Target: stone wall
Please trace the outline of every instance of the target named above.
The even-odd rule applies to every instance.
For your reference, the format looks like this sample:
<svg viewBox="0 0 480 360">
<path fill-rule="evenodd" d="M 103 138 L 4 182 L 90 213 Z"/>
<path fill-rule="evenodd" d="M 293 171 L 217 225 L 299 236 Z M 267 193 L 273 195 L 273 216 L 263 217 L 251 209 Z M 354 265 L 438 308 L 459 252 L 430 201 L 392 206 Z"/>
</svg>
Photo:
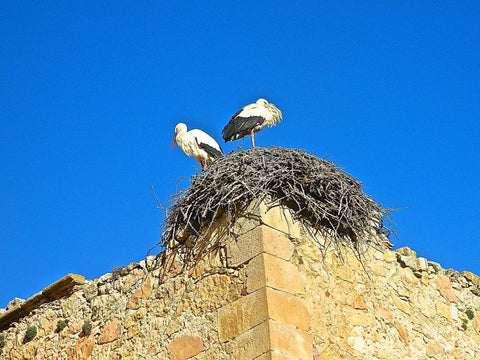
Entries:
<svg viewBox="0 0 480 360">
<path fill-rule="evenodd" d="M 395 251 L 369 249 L 361 263 L 352 253 L 345 249 L 340 257 L 332 250 L 321 253 L 316 243 L 304 235 L 300 226 L 289 219 L 287 213 L 275 208 L 267 212 L 260 211 L 261 221 L 248 220 L 246 232 L 236 240 L 229 239 L 223 250 L 203 257 L 195 266 L 185 269 L 179 259 L 172 259 L 163 267 L 149 272 L 145 270 L 145 262 L 134 263 L 92 281 L 71 275 L 35 295 L 43 301 L 19 303 L 0 314 L 0 326 L 4 324 L 0 339 L 0 359 L 257 359 L 480 359 L 480 278 L 472 273 L 442 269 L 438 264 L 419 257 L 406 247 Z M 36 326 L 37 332 L 33 339 L 26 339 L 28 327 Z M 66 328 L 59 329 L 59 320 L 65 321 Z"/>
</svg>

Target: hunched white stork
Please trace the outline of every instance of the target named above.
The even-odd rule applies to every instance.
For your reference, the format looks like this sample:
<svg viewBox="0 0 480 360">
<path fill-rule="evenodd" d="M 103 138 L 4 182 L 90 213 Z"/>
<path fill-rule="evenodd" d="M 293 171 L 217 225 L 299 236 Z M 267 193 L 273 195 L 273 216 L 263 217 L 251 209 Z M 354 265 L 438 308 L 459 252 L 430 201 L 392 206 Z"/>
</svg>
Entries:
<svg viewBox="0 0 480 360">
<path fill-rule="evenodd" d="M 266 126 L 271 127 L 275 125 L 282 120 L 282 113 L 275 105 L 268 102 L 267 100 L 260 98 L 255 103 L 247 105 L 233 115 L 229 122 L 224 128 L 222 132 L 222 136 L 225 142 L 239 139 L 249 135 L 251 135 L 252 147 L 255 147 L 254 134 L 255 133 L 261 130 Z"/>
<path fill-rule="evenodd" d="M 199 162 L 202 167 L 202 171 L 205 171 L 208 165 L 216 158 L 223 155 L 223 151 L 217 142 L 208 134 L 198 129 L 193 129 L 187 132 L 187 126 L 183 123 L 178 123 L 175 127 L 175 134 L 170 149 L 171 150 L 176 142 L 185 154 L 189 156 L 193 156 L 195 160 Z"/>
</svg>

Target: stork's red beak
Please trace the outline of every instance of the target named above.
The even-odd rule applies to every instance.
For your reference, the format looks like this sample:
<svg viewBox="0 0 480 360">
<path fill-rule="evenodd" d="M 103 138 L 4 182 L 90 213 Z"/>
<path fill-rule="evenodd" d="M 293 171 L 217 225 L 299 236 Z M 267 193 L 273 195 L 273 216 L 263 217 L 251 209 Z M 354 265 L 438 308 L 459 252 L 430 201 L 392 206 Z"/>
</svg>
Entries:
<svg viewBox="0 0 480 360">
<path fill-rule="evenodd" d="M 174 146 L 176 141 L 176 137 L 177 135 L 176 133 L 171 144 L 170 149 L 171 151 Z"/>
</svg>

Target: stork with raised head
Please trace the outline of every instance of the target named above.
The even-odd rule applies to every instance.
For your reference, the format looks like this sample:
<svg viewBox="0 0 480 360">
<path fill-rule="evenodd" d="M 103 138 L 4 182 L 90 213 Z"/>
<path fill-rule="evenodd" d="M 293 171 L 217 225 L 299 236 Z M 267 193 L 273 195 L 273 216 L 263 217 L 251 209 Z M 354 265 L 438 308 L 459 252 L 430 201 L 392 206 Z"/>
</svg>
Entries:
<svg viewBox="0 0 480 360">
<path fill-rule="evenodd" d="M 205 171 L 208 165 L 216 158 L 223 155 L 223 151 L 217 142 L 210 136 L 206 133 L 197 129 L 193 129 L 187 132 L 187 126 L 183 123 L 178 123 L 175 128 L 175 134 L 170 149 L 171 150 L 176 142 L 185 154 L 189 156 L 193 156 L 195 160 L 199 162 L 202 167 L 202 171 Z"/>
<path fill-rule="evenodd" d="M 229 122 L 224 128 L 222 132 L 222 136 L 225 142 L 239 139 L 249 135 L 251 135 L 252 147 L 255 147 L 254 134 L 255 133 L 261 130 L 266 126 L 271 127 L 275 125 L 282 120 L 282 113 L 275 105 L 268 102 L 267 100 L 260 98 L 255 103 L 247 105 L 233 115 Z"/>
</svg>

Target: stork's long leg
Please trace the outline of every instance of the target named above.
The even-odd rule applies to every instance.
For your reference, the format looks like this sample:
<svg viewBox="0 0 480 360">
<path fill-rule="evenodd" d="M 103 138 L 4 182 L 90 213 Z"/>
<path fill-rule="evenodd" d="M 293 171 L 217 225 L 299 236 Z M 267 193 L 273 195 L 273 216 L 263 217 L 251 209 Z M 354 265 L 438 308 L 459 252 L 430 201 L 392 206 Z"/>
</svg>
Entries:
<svg viewBox="0 0 480 360">
<path fill-rule="evenodd" d="M 255 147 L 254 135 L 254 131 L 252 128 L 251 133 L 252 148 L 253 147 Z"/>
</svg>

